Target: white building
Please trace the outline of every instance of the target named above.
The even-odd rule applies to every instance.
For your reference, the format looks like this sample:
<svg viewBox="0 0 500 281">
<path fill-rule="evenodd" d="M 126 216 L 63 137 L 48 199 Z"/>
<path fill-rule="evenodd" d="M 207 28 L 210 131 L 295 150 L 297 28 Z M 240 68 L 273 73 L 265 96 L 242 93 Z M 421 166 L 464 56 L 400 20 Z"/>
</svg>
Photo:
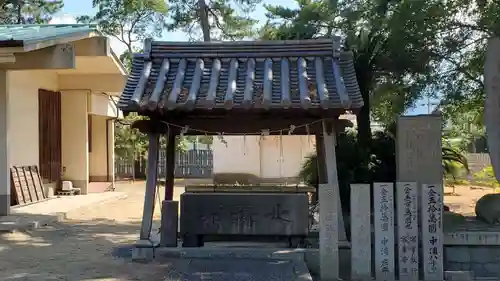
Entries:
<svg viewBox="0 0 500 281">
<path fill-rule="evenodd" d="M 224 136 L 223 141 L 217 138 L 213 139 L 213 173 L 244 173 L 251 174 L 263 179 L 293 179 L 297 177 L 302 164 L 306 157 L 315 151 L 315 143 L 314 136 L 293 136 L 285 135 L 283 136 Z"/>
</svg>

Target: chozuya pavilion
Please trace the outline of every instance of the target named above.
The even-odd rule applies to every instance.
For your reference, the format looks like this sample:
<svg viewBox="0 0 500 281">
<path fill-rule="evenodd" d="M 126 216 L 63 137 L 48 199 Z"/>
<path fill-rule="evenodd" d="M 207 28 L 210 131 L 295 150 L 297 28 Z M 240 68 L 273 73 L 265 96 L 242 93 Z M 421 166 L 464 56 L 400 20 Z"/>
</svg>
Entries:
<svg viewBox="0 0 500 281">
<path fill-rule="evenodd" d="M 320 220 L 320 264 L 331 272 L 332 276 L 338 276 L 338 241 L 346 239 L 339 197 L 335 149 L 336 135 L 342 130 L 345 123 L 337 118 L 348 110 L 356 113 L 363 105 L 355 73 L 352 53 L 341 49 L 340 37 L 330 39 L 287 41 L 196 42 L 166 42 L 146 40 L 143 53 L 134 55 L 132 71 L 117 106 L 126 114 L 136 112 L 150 119 L 136 122 L 133 126 L 149 136 L 148 169 L 143 217 L 137 251 L 151 252 L 150 234 L 157 182 L 159 138 L 164 134 L 167 139 L 167 167 L 165 199 L 162 205 L 162 240 L 177 241 L 177 212 L 167 210 L 176 210 L 178 202 L 172 202 L 174 170 L 175 135 L 198 135 L 202 132 L 209 134 L 250 134 L 263 131 L 271 135 L 280 133 L 301 135 L 312 134 L 317 135 L 317 148 L 321 165 L 319 199 L 321 207 Z M 269 225 L 265 217 L 256 215 L 253 223 Z M 182 207 L 181 218 L 186 210 Z"/>
</svg>

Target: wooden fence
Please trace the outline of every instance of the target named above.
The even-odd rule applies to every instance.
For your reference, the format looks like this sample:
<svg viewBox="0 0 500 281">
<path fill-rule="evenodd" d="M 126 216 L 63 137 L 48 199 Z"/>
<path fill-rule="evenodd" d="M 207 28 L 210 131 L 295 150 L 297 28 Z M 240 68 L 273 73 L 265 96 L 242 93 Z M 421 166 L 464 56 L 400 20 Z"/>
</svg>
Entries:
<svg viewBox="0 0 500 281">
<path fill-rule="evenodd" d="M 213 166 L 213 155 L 212 150 L 189 150 L 184 152 L 176 153 L 175 166 L 175 178 L 209 178 L 212 176 Z M 136 159 L 127 157 L 116 157 L 115 164 L 115 175 L 119 178 L 146 178 L 147 163 L 147 157 L 137 157 Z M 165 150 L 159 150 L 159 169 L 158 174 L 160 178 L 164 178 L 165 172 L 166 154 Z"/>
<path fill-rule="evenodd" d="M 418 189 L 416 183 L 410 182 L 398 182 L 395 189 L 393 183 L 374 183 L 372 190 L 369 184 L 351 184 L 351 267 L 352 280 L 382 280 L 403 280 L 407 281 L 426 280 L 444 280 L 443 255 L 443 229 L 442 225 L 443 197 L 443 186 L 439 184 L 424 184 Z M 372 276 L 372 264 L 375 272 Z M 372 214 L 372 201 L 373 203 L 373 217 Z"/>
</svg>

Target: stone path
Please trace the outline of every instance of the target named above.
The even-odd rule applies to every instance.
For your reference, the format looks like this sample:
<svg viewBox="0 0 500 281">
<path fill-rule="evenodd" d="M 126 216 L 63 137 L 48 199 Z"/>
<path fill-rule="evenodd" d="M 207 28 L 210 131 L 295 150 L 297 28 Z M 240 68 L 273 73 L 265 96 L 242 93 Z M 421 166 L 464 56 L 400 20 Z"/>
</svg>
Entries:
<svg viewBox="0 0 500 281">
<path fill-rule="evenodd" d="M 170 267 L 176 268 L 174 260 L 163 263 L 141 264 L 132 263 L 112 256 L 113 249 L 121 245 L 133 243 L 138 238 L 144 193 L 144 183 L 134 184 L 117 184 L 117 191 L 128 193 L 128 198 L 98 205 L 68 213 L 66 221 L 55 223 L 47 227 L 26 232 L 4 233 L 0 235 L 0 280 L 35 280 L 39 281 L 52 280 L 114 280 L 167 280 Z M 155 211 L 155 219 L 159 220 L 159 207 Z"/>
<path fill-rule="evenodd" d="M 287 261 L 273 261 L 255 260 L 239 263 L 232 260 L 219 261 L 199 259 L 178 259 L 161 256 L 148 264 L 133 263 L 127 258 L 122 258 L 115 255 L 116 249 L 135 242 L 140 228 L 144 195 L 144 183 L 117 184 L 117 191 L 128 193 L 126 198 L 67 213 L 67 220 L 51 224 L 46 227 L 24 232 L 0 233 L 0 281 L 8 280 L 39 281 L 57 280 L 80 281 L 121 281 L 142 280 L 146 281 L 232 280 L 236 281 L 265 280 L 294 280 L 294 265 Z M 155 223 L 159 223 L 160 211 L 157 206 L 154 217 Z M 178 198 L 183 189 L 176 188 L 174 196 Z M 224 271 L 229 267 L 230 271 Z M 257 276 L 254 272 L 260 272 Z"/>
<path fill-rule="evenodd" d="M 461 186 L 457 185 L 454 189 L 450 187 L 445 187 L 444 192 L 445 192 L 444 201 L 450 208 L 454 212 L 469 216 L 475 216 L 475 205 L 477 201 L 483 196 L 490 193 L 494 193 L 495 189 L 489 187 L 467 186 Z M 455 192 L 453 195 L 453 190 Z"/>
</svg>

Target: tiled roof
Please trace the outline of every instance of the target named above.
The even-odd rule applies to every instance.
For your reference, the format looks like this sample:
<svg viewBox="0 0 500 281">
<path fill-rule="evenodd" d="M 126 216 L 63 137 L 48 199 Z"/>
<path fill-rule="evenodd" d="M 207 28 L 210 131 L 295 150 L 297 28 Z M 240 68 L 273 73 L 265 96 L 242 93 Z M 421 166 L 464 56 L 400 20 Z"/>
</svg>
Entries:
<svg viewBox="0 0 500 281">
<path fill-rule="evenodd" d="M 81 24 L 62 24 L 58 25 L 46 24 L 44 25 L 0 25 L 0 47 L 20 47 L 27 45 L 49 40 L 55 40 L 75 35 L 97 31 L 97 25 Z"/>
<path fill-rule="evenodd" d="M 155 111 L 223 108 L 227 109 L 274 108 L 360 108 L 363 104 L 355 74 L 352 53 L 333 49 L 333 40 L 320 40 L 282 41 L 176 43 L 178 42 L 151 42 L 149 47 L 146 43 L 145 53 L 135 56 L 131 73 L 118 105 L 123 111 Z"/>
</svg>

